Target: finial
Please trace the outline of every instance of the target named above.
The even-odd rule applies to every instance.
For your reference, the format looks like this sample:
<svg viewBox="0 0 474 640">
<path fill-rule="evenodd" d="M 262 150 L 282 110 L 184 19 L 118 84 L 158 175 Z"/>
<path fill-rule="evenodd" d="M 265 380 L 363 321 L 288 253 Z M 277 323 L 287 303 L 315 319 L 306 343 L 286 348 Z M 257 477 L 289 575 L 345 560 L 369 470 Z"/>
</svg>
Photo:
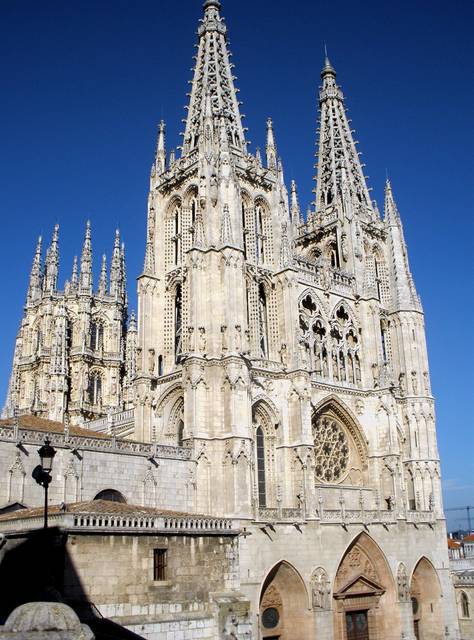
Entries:
<svg viewBox="0 0 474 640">
<path fill-rule="evenodd" d="M 203 5 L 203 6 L 204 11 L 212 7 L 217 8 L 215 9 L 220 10 L 221 6 L 221 4 L 219 0 L 206 0 Z"/>
<path fill-rule="evenodd" d="M 328 56 L 326 43 L 324 41 L 324 50 L 325 56 L 323 68 L 321 72 L 321 77 L 323 77 L 327 74 L 331 74 L 335 76 L 336 72 L 333 66 L 330 61 Z"/>
</svg>

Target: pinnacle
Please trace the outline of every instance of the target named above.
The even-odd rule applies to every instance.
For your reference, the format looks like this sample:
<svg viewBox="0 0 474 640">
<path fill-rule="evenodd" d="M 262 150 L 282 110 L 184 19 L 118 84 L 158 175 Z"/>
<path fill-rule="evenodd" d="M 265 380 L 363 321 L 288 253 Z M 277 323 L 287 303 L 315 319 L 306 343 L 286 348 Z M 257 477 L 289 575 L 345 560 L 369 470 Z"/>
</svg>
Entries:
<svg viewBox="0 0 474 640">
<path fill-rule="evenodd" d="M 328 74 L 336 75 L 336 72 L 333 66 L 330 61 L 326 50 L 325 52 L 325 58 L 323 67 L 321 73 L 321 77 L 323 77 Z"/>
<path fill-rule="evenodd" d="M 205 11 L 209 8 L 214 7 L 218 10 L 220 10 L 221 6 L 221 4 L 219 0 L 205 0 L 203 7 L 204 11 Z"/>
</svg>

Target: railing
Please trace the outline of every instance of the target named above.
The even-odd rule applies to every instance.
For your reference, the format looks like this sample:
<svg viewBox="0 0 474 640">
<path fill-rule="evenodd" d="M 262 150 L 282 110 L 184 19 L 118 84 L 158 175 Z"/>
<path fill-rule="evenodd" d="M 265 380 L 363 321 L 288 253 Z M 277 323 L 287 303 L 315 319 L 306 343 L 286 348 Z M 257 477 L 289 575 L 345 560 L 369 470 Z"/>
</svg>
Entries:
<svg viewBox="0 0 474 640">
<path fill-rule="evenodd" d="M 134 514 L 125 515 L 84 513 L 82 514 L 62 513 L 49 515 L 50 526 L 60 527 L 72 531 L 93 532 L 97 531 L 122 532 L 164 532 L 177 534 L 181 533 L 227 534 L 237 534 L 239 530 L 239 522 L 235 520 L 222 518 L 207 518 L 195 516 L 161 516 Z M 4 532 L 19 531 L 26 531 L 41 528 L 43 524 L 43 516 L 27 518 L 20 515 L 17 518 L 0 522 L 0 531 Z"/>
<path fill-rule="evenodd" d="M 407 511 L 406 518 L 407 522 L 416 524 L 421 523 L 433 523 L 436 519 L 436 514 L 432 511 Z"/>
<path fill-rule="evenodd" d="M 123 411 L 94 420 L 83 423 L 83 428 L 89 429 L 93 431 L 105 433 L 110 433 L 115 432 L 118 436 L 117 432 L 121 427 L 133 425 L 134 417 L 134 409 L 131 409 Z"/>
<path fill-rule="evenodd" d="M 2 426 L 0 430 L 0 440 L 20 444 L 29 444 L 33 445 L 42 444 L 47 434 L 53 446 L 96 451 L 107 451 L 124 454 L 145 456 L 149 458 L 165 458 L 185 460 L 190 460 L 192 452 L 189 447 L 184 447 L 137 442 L 107 437 L 105 438 L 99 435 L 83 436 L 68 435 L 63 433 L 48 432 L 30 429 Z"/>
</svg>

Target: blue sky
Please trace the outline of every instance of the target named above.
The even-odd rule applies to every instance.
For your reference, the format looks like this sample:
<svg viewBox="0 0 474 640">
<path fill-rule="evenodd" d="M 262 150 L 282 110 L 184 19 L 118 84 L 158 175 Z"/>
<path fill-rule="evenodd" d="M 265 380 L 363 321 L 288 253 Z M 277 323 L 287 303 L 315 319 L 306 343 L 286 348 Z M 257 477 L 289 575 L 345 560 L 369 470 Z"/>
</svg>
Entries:
<svg viewBox="0 0 474 640">
<path fill-rule="evenodd" d="M 311 200 L 317 110 L 316 95 L 325 42 L 343 88 L 374 197 L 382 204 L 385 176 L 388 171 L 404 223 L 412 270 L 425 310 L 433 389 L 437 399 L 438 432 L 446 506 L 474 505 L 473 350 L 472 344 L 473 290 L 473 144 L 471 115 L 473 106 L 472 47 L 473 12 L 471 2 L 356 2 L 223 0 L 223 10 L 230 32 L 230 43 L 252 149 L 264 145 L 265 118 L 272 116 L 287 181 L 296 178 L 303 207 Z M 0 254 L 1 295 L 0 398 L 5 395 L 14 339 L 20 320 L 36 238 L 41 232 L 48 241 L 55 221 L 60 224 L 61 280 L 69 277 L 73 256 L 80 252 L 85 222 L 91 218 L 96 269 L 103 251 L 110 255 L 115 227 L 119 225 L 126 243 L 131 307 L 135 306 L 135 278 L 142 266 L 145 231 L 145 211 L 149 170 L 153 155 L 157 123 L 164 117 L 168 127 L 168 147 L 179 144 L 197 27 L 202 7 L 200 0 L 178 2 L 107 0 L 3 0 L 0 9 L 0 75 L 2 79 L 0 167 L 0 204 L 3 242 Z M 463 526 L 461 511 L 450 519 L 451 526 Z"/>
</svg>

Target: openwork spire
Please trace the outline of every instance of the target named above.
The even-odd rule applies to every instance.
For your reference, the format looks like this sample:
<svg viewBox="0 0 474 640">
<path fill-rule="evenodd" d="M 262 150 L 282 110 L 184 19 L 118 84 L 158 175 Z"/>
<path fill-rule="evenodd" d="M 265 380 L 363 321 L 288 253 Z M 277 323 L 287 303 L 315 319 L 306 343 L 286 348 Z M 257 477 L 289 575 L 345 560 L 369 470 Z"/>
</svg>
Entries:
<svg viewBox="0 0 474 640">
<path fill-rule="evenodd" d="M 336 83 L 336 73 L 326 54 L 324 65 L 321 73 L 322 85 L 320 92 L 320 126 L 317 171 L 316 200 L 316 211 L 323 213 L 325 209 L 340 200 L 347 203 L 347 196 L 355 210 L 371 209 L 371 202 L 369 194 L 356 147 L 345 111 L 343 93 Z"/>
<path fill-rule="evenodd" d="M 92 292 L 93 275 L 92 272 L 92 259 L 91 236 L 91 230 L 90 221 L 87 220 L 85 236 L 81 257 L 80 272 L 80 289 L 84 292 Z"/>
<path fill-rule="evenodd" d="M 110 285 L 109 289 L 110 295 L 116 297 L 120 296 L 122 276 L 120 246 L 120 233 L 118 229 L 116 229 L 115 234 L 114 245 L 110 269 Z"/>
<path fill-rule="evenodd" d="M 393 196 L 391 185 L 387 178 L 385 189 L 385 194 L 384 219 L 387 230 L 391 255 L 391 261 L 393 273 L 394 290 L 396 306 L 403 309 L 414 309 L 421 310 L 421 303 L 419 299 L 409 265 L 407 249 L 404 236 L 401 219 Z"/>
<path fill-rule="evenodd" d="M 107 261 L 106 256 L 107 255 L 103 254 L 102 259 L 98 290 L 99 295 L 107 295 Z"/>
<path fill-rule="evenodd" d="M 233 241 L 232 224 L 228 204 L 224 204 L 223 211 L 222 221 L 221 226 L 221 238 L 220 238 L 222 245 L 232 245 Z"/>
<path fill-rule="evenodd" d="M 216 135 L 220 119 L 224 119 L 227 138 L 231 151 L 240 154 L 246 152 L 246 144 L 237 97 L 237 90 L 234 85 L 235 78 L 232 74 L 232 65 L 229 60 L 230 54 L 227 49 L 227 28 L 220 14 L 220 3 L 216 0 L 207 0 L 204 4 L 204 16 L 198 29 L 199 41 L 197 53 L 183 144 L 183 156 L 198 147 L 200 141 Z M 208 129 L 210 120 L 213 124 L 213 131 Z"/>
<path fill-rule="evenodd" d="M 59 225 L 55 224 L 51 244 L 48 249 L 47 253 L 47 257 L 45 265 L 45 275 L 43 285 L 45 291 L 50 292 L 56 291 L 57 285 L 59 266 L 59 247 L 58 243 L 59 229 Z"/>
<path fill-rule="evenodd" d="M 41 296 L 42 282 L 42 268 L 41 261 L 42 241 L 42 237 L 39 236 L 36 247 L 35 254 L 30 275 L 28 293 L 28 302 L 34 302 Z"/>
</svg>

